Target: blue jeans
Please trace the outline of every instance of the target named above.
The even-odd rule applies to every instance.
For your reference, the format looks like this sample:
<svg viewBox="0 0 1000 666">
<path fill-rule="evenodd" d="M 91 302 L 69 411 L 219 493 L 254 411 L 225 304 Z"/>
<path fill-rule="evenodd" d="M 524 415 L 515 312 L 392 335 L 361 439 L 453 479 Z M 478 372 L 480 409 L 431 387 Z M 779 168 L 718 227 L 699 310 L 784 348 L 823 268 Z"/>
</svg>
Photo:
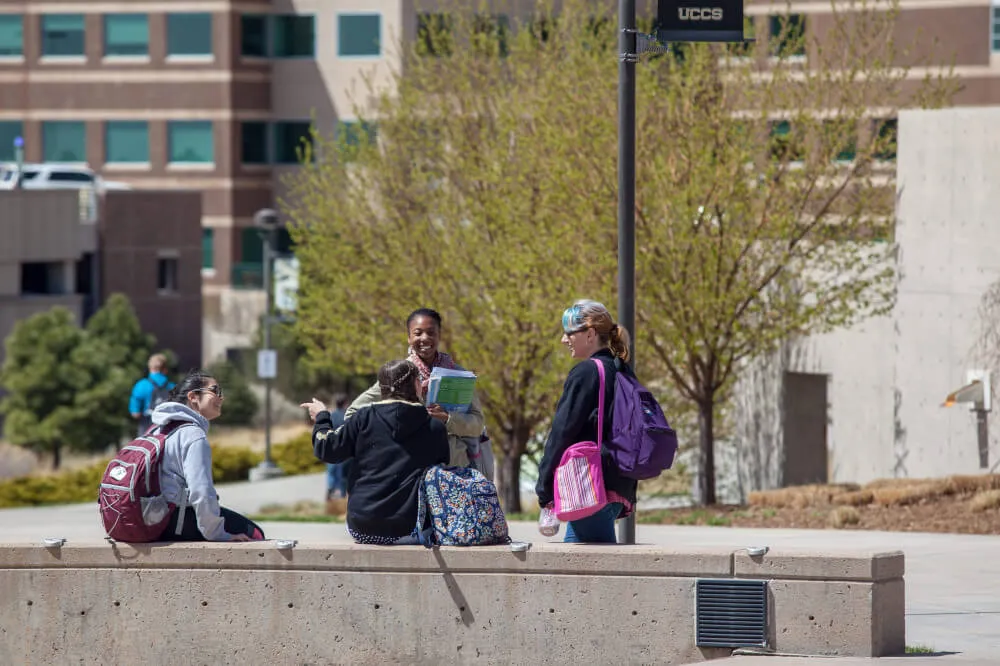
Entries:
<svg viewBox="0 0 1000 666">
<path fill-rule="evenodd" d="M 341 497 L 346 497 L 348 493 L 348 483 L 351 461 L 347 461 L 342 463 L 327 463 L 327 488 L 328 496 L 332 496 L 334 491 L 339 491 Z"/>
<path fill-rule="evenodd" d="M 615 522 L 624 507 L 620 502 L 612 502 L 594 514 L 585 518 L 567 523 L 564 539 L 564 543 L 616 543 Z"/>
</svg>

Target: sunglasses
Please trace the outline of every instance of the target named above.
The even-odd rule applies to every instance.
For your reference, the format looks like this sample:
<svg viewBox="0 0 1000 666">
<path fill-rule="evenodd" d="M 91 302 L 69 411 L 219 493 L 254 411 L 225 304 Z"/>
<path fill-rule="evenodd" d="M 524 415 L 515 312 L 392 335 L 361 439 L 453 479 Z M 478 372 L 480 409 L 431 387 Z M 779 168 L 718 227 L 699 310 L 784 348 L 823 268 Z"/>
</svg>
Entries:
<svg viewBox="0 0 1000 666">
<path fill-rule="evenodd" d="M 195 390 L 194 392 L 210 392 L 216 395 L 218 398 L 224 398 L 223 389 L 217 384 L 211 386 Z"/>
</svg>

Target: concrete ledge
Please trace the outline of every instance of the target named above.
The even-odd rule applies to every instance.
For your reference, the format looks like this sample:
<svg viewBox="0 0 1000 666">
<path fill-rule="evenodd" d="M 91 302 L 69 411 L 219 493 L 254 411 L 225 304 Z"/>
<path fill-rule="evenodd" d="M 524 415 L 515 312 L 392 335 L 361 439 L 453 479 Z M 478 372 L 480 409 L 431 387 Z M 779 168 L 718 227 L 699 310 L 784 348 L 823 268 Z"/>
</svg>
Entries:
<svg viewBox="0 0 1000 666">
<path fill-rule="evenodd" d="M 903 554 L 843 554 L 834 561 L 814 553 L 774 552 L 754 560 L 727 549 L 676 549 L 648 546 L 573 546 L 543 543 L 517 554 L 504 547 L 470 549 L 307 544 L 280 551 L 272 543 L 115 545 L 99 542 L 46 548 L 40 544 L 0 545 L 0 663 L 433 663 L 531 663 L 568 664 L 592 660 L 622 663 L 682 664 L 730 655 L 729 649 L 702 649 L 695 645 L 695 589 L 697 578 L 763 578 L 769 580 L 769 647 L 777 651 L 819 655 L 874 656 L 903 652 Z"/>
</svg>

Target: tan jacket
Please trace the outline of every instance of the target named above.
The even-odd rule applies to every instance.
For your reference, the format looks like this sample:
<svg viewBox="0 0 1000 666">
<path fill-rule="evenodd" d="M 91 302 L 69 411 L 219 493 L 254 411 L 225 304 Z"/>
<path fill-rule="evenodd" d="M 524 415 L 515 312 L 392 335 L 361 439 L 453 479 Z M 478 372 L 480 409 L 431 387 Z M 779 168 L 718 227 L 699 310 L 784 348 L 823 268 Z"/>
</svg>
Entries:
<svg viewBox="0 0 1000 666">
<path fill-rule="evenodd" d="M 477 442 L 484 428 L 484 419 L 478 397 L 474 394 L 469 410 L 465 413 L 450 413 L 446 428 L 449 436 L 450 458 L 450 465 L 454 466 L 465 467 L 469 465 L 469 460 L 467 444 L 462 438 L 474 438 Z M 357 397 L 347 409 L 345 415 L 345 420 L 349 419 L 361 408 L 382 400 L 378 382 Z"/>
</svg>

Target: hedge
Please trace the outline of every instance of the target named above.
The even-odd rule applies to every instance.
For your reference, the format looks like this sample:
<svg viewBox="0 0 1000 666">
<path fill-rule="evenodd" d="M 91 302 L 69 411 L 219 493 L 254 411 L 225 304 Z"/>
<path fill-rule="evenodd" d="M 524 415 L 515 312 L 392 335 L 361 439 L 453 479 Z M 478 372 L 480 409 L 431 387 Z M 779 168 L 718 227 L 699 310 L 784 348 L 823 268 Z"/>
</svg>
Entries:
<svg viewBox="0 0 1000 666">
<path fill-rule="evenodd" d="M 0 508 L 24 507 L 96 501 L 98 487 L 107 464 L 103 462 L 82 469 L 43 476 L 21 477 L 0 482 Z M 272 447 L 272 459 L 288 476 L 325 471 L 325 464 L 314 458 L 310 434 L 306 433 L 281 444 Z M 246 448 L 235 447 L 213 448 L 213 479 L 218 483 L 247 480 L 249 471 L 263 460 L 263 454 Z"/>
</svg>

